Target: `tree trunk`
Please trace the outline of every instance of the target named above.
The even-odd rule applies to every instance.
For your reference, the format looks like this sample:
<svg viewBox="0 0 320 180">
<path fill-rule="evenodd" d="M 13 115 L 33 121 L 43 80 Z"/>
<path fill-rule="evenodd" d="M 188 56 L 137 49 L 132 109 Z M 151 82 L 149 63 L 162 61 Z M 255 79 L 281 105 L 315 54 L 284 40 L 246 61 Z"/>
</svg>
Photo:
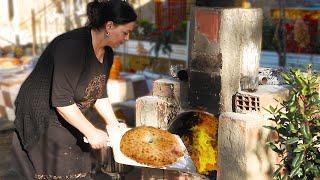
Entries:
<svg viewBox="0 0 320 180">
<path fill-rule="evenodd" d="M 31 11 L 31 17 L 32 33 L 32 40 L 33 38 L 32 49 L 33 55 L 34 57 L 37 53 L 37 49 L 36 51 L 37 46 L 36 31 L 36 26 L 35 13 L 33 9 Z"/>
<path fill-rule="evenodd" d="M 286 31 L 284 26 L 285 20 L 285 4 L 285 0 L 279 0 L 280 15 L 279 26 L 278 32 L 279 40 L 279 66 L 281 67 L 285 67 L 286 63 Z"/>
</svg>

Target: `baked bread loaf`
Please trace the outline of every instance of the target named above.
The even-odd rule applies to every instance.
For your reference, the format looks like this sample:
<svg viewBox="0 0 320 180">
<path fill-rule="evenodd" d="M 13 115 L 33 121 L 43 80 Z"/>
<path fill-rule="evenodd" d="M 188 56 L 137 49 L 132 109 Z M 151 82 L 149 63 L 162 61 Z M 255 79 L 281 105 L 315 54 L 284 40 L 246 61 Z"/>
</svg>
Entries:
<svg viewBox="0 0 320 180">
<path fill-rule="evenodd" d="M 130 158 L 140 163 L 156 167 L 161 167 L 169 165 L 176 162 L 179 158 L 183 156 L 183 152 L 175 136 L 167 131 L 147 126 L 140 126 L 142 127 L 137 127 L 130 130 L 125 133 L 122 138 L 120 144 L 120 148 L 121 152 Z"/>
</svg>

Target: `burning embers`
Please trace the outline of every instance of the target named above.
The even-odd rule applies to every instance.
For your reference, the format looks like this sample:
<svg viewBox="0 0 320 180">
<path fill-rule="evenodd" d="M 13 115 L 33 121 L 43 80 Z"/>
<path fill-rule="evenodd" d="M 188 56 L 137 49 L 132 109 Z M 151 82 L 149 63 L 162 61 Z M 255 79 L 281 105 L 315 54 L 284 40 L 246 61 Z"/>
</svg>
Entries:
<svg viewBox="0 0 320 180">
<path fill-rule="evenodd" d="M 202 174 L 208 174 L 212 171 L 217 169 L 217 159 L 218 153 L 217 148 L 218 138 L 217 140 L 218 128 L 218 119 L 212 115 L 208 113 L 200 111 L 188 111 L 190 112 L 185 112 L 179 115 L 177 119 L 172 122 L 169 127 L 169 131 L 176 134 L 180 135 L 196 167 L 198 172 Z"/>
</svg>

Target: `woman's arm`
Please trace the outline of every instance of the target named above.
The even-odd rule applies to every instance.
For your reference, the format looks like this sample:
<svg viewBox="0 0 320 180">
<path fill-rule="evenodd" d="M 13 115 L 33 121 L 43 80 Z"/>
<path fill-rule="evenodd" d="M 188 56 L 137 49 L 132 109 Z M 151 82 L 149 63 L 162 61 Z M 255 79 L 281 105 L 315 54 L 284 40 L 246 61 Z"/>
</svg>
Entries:
<svg viewBox="0 0 320 180">
<path fill-rule="evenodd" d="M 117 119 L 113 110 L 110 102 L 108 98 L 101 98 L 103 99 L 98 99 L 95 104 L 95 107 L 98 112 L 103 118 L 105 121 L 107 125 L 116 126 L 120 127 L 118 126 L 120 125 Z"/>
<path fill-rule="evenodd" d="M 84 134 L 91 146 L 95 149 L 99 149 L 107 146 L 108 134 L 103 131 L 96 128 L 88 121 L 77 106 L 76 104 L 72 104 L 72 105 L 61 107 L 56 107 L 57 110 L 60 115 L 70 124 L 76 128 L 82 133 Z"/>
</svg>

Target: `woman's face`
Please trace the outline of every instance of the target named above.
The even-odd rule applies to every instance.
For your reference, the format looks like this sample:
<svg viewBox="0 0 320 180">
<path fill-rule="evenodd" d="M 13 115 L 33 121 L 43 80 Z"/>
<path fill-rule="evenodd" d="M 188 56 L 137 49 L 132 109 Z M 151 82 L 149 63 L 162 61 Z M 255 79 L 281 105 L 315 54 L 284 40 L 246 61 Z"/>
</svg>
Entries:
<svg viewBox="0 0 320 180">
<path fill-rule="evenodd" d="M 114 48 L 118 47 L 119 46 L 129 39 L 130 34 L 134 28 L 135 26 L 135 22 L 131 22 L 123 25 L 116 25 L 111 22 L 108 22 L 106 25 L 106 31 L 109 32 L 109 36 L 107 39 L 109 47 L 110 46 Z"/>
</svg>

